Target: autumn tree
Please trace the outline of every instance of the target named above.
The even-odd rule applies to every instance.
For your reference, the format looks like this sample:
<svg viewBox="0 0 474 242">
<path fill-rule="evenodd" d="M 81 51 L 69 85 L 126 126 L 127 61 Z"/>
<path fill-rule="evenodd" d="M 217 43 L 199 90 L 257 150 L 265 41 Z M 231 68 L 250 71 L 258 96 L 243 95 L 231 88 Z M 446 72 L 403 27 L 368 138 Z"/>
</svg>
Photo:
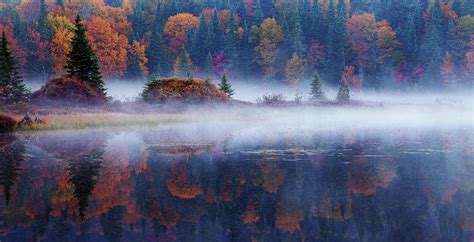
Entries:
<svg viewBox="0 0 474 242">
<path fill-rule="evenodd" d="M 68 55 L 67 63 L 65 68 L 69 77 L 76 77 L 80 80 L 94 87 L 100 88 L 100 89 L 105 91 L 105 89 L 100 70 L 97 57 L 88 40 L 86 36 L 86 30 L 82 23 L 81 18 L 77 15 L 75 23 L 75 27 L 74 36 L 72 39 L 71 50 Z"/>
<path fill-rule="evenodd" d="M 125 35 L 121 34 L 114 30 L 111 22 L 110 21 L 100 17 L 93 17 L 87 24 L 87 35 L 90 40 L 91 46 L 94 51 L 97 55 L 101 72 L 105 78 L 122 76 L 127 66 L 127 54 L 130 47 L 128 43 L 128 39 Z"/>
<path fill-rule="evenodd" d="M 169 47 L 172 53 L 178 54 L 183 46 L 186 40 L 186 34 L 189 29 L 194 30 L 198 26 L 199 22 L 199 18 L 188 13 L 181 13 L 170 17 L 165 24 L 164 28 L 164 32 L 169 39 Z"/>
<path fill-rule="evenodd" d="M 443 78 L 442 80 L 442 84 L 445 86 L 449 86 L 453 84 L 455 76 L 455 73 L 453 61 L 451 54 L 448 52 L 446 52 L 443 58 L 443 65 L 441 66 L 441 70 L 440 72 Z"/>
<path fill-rule="evenodd" d="M 0 45 L 0 103 L 16 103 L 20 102 L 27 101 L 29 97 L 29 90 L 25 86 L 21 77 L 15 60 L 9 47 L 5 32 L 3 30 Z"/>
<path fill-rule="evenodd" d="M 285 72 L 286 78 L 289 84 L 294 86 L 298 84 L 304 76 L 305 67 L 304 60 L 300 58 L 296 52 L 294 52 L 290 60 L 288 60 L 285 70 Z"/>
<path fill-rule="evenodd" d="M 339 90 L 337 96 L 337 101 L 342 103 L 346 103 L 350 101 L 350 93 L 349 84 L 355 82 L 354 71 L 354 67 L 352 66 L 346 66 L 341 78 Z"/>
<path fill-rule="evenodd" d="M 273 66 L 274 63 L 278 54 L 278 45 L 283 39 L 283 32 L 280 26 L 277 22 L 275 18 L 268 18 L 263 21 L 258 30 L 259 38 L 260 39 L 259 43 L 255 48 L 257 55 L 257 63 L 260 64 L 263 69 L 264 74 L 266 78 L 270 78 L 274 76 L 276 72 Z"/>
</svg>

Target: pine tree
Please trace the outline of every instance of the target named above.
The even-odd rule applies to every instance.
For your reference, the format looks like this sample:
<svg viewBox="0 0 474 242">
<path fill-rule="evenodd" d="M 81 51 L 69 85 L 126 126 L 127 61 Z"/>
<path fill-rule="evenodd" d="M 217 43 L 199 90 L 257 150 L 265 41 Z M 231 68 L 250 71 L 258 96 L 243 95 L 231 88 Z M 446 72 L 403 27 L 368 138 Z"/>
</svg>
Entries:
<svg viewBox="0 0 474 242">
<path fill-rule="evenodd" d="M 17 66 L 13 56 L 9 48 L 8 43 L 5 32 L 2 32 L 2 38 L 0 44 L 0 103 L 17 103 L 21 102 L 28 101 L 29 96 L 30 92 L 25 86 L 21 77 Z"/>
<path fill-rule="evenodd" d="M 86 30 L 81 22 L 81 18 L 77 14 L 75 25 L 74 36 L 72 40 L 72 47 L 70 52 L 68 55 L 68 59 L 65 68 L 67 72 L 69 77 L 76 77 L 80 80 L 91 85 L 92 86 L 97 87 L 104 91 L 106 90 L 103 83 L 102 78 L 98 64 L 98 60 L 96 55 L 91 46 L 86 36 Z"/>
<path fill-rule="evenodd" d="M 345 62 L 345 58 L 346 28 L 346 18 L 345 5 L 342 1 L 338 4 L 337 13 L 336 15 L 336 9 L 334 6 L 334 0 L 331 0 L 329 6 L 327 16 L 328 28 L 328 32 L 326 42 L 327 57 L 326 60 L 326 66 L 328 78 L 333 82 L 337 81 L 344 70 Z"/>
<path fill-rule="evenodd" d="M 318 72 L 316 71 L 313 76 L 313 79 L 311 83 L 311 91 L 310 93 L 313 99 L 318 100 L 325 100 L 326 98 L 326 96 L 323 90 L 322 89 L 322 84 Z"/>
<path fill-rule="evenodd" d="M 264 16 L 260 0 L 257 0 L 255 8 L 253 15 L 253 23 L 256 25 L 258 25 L 262 23 L 264 19 Z"/>
<path fill-rule="evenodd" d="M 234 95 L 234 91 L 231 84 L 227 79 L 227 77 L 225 73 L 224 74 L 221 79 L 221 81 L 219 85 L 220 89 L 230 98 Z"/>
<path fill-rule="evenodd" d="M 215 10 L 211 19 L 211 22 L 208 30 L 208 34 L 206 40 L 207 47 L 208 51 L 212 54 L 214 54 L 220 51 L 221 51 L 223 40 L 223 34 L 220 27 L 217 10 Z"/>
<path fill-rule="evenodd" d="M 40 0 L 40 8 L 39 15 L 37 23 L 37 29 L 41 36 L 42 41 L 43 40 L 50 40 L 52 37 L 52 28 L 47 19 L 48 13 L 47 4 L 46 6 L 45 0 Z"/>
<path fill-rule="evenodd" d="M 295 14 L 295 21 L 293 31 L 293 52 L 298 54 L 301 57 L 304 52 L 304 43 L 303 45 L 304 39 L 302 25 L 302 24 L 299 13 Z"/>
<path fill-rule="evenodd" d="M 324 28 L 324 17 L 320 7 L 317 1 L 314 1 L 312 11 L 312 24 L 310 30 L 310 41 L 312 40 L 316 40 L 320 43 L 324 43 L 324 38 L 326 34 L 326 32 Z"/>
<path fill-rule="evenodd" d="M 201 13 L 198 27 L 192 40 L 192 45 L 190 49 L 190 54 L 194 61 L 195 60 L 196 64 L 203 68 L 204 68 L 205 60 L 208 51 L 206 47 L 206 40 L 208 32 L 208 27 L 207 25 L 203 13 L 202 15 Z"/>
<path fill-rule="evenodd" d="M 151 34 L 151 38 L 149 46 L 146 51 L 146 55 L 148 59 L 148 61 L 146 65 L 149 71 L 149 75 L 158 77 L 164 75 L 166 72 L 166 56 L 165 45 L 162 34 L 164 24 L 163 13 L 164 15 L 161 5 L 160 1 L 158 1 L 154 19 L 152 32 Z"/>
<path fill-rule="evenodd" d="M 235 15 L 232 14 L 232 15 L 228 24 L 227 29 L 224 36 L 224 53 L 226 57 L 226 60 L 227 68 L 235 72 L 238 71 L 238 51 L 237 47 L 238 43 L 238 35 Z"/>
<path fill-rule="evenodd" d="M 342 103 L 346 103 L 349 102 L 350 98 L 350 92 L 347 80 L 341 79 L 340 84 L 339 90 L 337 96 L 337 101 Z"/>
</svg>

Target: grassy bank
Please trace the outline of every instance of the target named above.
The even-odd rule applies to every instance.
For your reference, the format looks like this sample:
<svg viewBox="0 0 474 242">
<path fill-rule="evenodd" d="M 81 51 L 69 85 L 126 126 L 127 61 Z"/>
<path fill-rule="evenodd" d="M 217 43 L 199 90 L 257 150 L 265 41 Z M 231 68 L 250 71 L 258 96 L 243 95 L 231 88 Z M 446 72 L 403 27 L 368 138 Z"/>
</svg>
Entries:
<svg viewBox="0 0 474 242">
<path fill-rule="evenodd" d="M 79 129 L 99 127 L 137 126 L 153 126 L 155 125 L 173 122 L 181 122 L 189 120 L 189 117 L 183 114 L 137 114 L 115 113 L 83 113 L 79 114 L 64 114 L 66 115 L 53 114 L 40 117 L 46 123 L 42 124 L 36 124 L 20 127 L 15 127 L 14 131 L 33 131 L 50 130 L 73 129 Z M 22 116 L 16 115 L 12 115 L 13 118 L 18 121 L 22 119 Z"/>
</svg>

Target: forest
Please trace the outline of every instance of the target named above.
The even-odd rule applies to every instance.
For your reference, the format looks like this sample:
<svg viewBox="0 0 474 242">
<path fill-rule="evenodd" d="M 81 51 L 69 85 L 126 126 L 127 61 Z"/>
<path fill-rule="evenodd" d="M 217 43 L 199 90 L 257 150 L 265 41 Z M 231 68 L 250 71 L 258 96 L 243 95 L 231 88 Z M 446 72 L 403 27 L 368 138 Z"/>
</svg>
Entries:
<svg viewBox="0 0 474 242">
<path fill-rule="evenodd" d="M 4 33 L 9 49 L 18 68 L 17 75 L 28 81 L 43 81 L 71 74 L 68 65 L 77 26 L 76 17 L 83 27 L 97 66 L 96 75 L 107 83 L 121 79 L 134 81 L 157 77 L 196 77 L 204 79 L 219 80 L 225 74 L 230 80 L 240 80 L 253 83 L 272 82 L 295 87 L 319 72 L 323 85 L 338 87 L 342 76 L 353 89 L 435 89 L 439 90 L 472 87 L 474 70 L 474 2 L 467 0 L 419 0 L 415 1 L 305 0 L 127 0 L 7 0 L 0 4 L 0 32 Z"/>
</svg>

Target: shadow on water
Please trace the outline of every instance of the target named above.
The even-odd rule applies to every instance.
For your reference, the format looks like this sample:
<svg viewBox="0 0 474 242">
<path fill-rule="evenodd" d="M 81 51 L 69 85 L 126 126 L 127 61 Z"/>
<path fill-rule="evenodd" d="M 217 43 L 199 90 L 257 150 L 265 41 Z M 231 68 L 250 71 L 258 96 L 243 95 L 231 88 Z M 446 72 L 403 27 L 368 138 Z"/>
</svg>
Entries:
<svg viewBox="0 0 474 242">
<path fill-rule="evenodd" d="M 300 132 L 292 130 L 279 130 L 274 133 L 210 131 L 214 128 L 197 126 L 185 128 L 176 126 L 152 129 L 59 132 L 24 134 L 14 136 L 2 136 L 0 144 L 0 186 L 2 187 L 0 241 L 22 241 L 35 240 L 58 241 L 276 241 L 420 241 L 471 241 L 474 237 L 474 159 L 472 135 L 468 129 L 385 132 L 378 131 L 336 132 Z"/>
</svg>

